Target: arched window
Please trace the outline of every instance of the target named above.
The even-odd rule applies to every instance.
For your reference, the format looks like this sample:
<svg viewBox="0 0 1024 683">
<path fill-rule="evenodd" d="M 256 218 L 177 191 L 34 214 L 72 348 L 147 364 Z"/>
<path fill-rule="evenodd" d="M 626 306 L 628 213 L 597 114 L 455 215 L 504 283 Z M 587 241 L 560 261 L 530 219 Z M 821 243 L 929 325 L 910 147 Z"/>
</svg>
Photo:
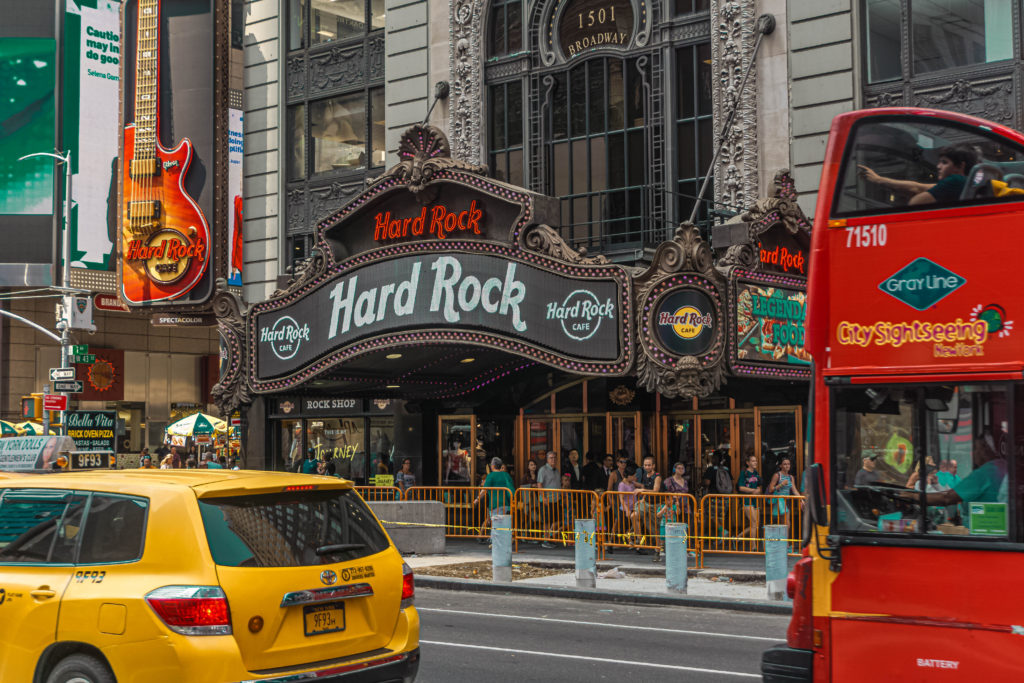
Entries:
<svg viewBox="0 0 1024 683">
<path fill-rule="evenodd" d="M 519 53 L 522 49 L 523 42 L 522 31 L 522 0 L 494 0 L 491 4 L 491 10 L 488 25 L 490 30 L 487 42 L 487 54 L 489 58 L 500 57 Z"/>
</svg>

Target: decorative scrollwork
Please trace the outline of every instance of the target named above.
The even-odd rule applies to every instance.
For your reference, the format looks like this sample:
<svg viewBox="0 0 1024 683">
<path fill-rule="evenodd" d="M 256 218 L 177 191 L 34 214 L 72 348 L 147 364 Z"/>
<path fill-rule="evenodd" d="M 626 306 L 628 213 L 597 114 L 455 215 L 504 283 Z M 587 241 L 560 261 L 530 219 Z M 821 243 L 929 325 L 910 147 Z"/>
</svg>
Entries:
<svg viewBox="0 0 1024 683">
<path fill-rule="evenodd" d="M 811 224 L 798 204 L 794 181 L 788 169 L 782 169 L 776 173 L 773 181 L 772 196 L 760 199 L 755 203 L 753 208 L 743 214 L 739 219 L 751 223 L 751 239 L 756 241 L 756 237 L 773 225 L 780 224 L 793 235 L 802 234 L 808 241 Z"/>
<path fill-rule="evenodd" d="M 484 0 L 449 0 L 451 35 L 449 42 L 449 52 L 451 75 L 451 90 L 449 116 L 449 126 L 454 144 L 454 157 L 476 164 L 481 159 L 482 149 L 481 131 L 484 127 L 482 119 L 483 87 L 483 77 L 482 66 L 484 62 L 482 37 Z"/>
<path fill-rule="evenodd" d="M 299 263 L 284 289 L 277 289 L 270 298 L 277 298 L 300 289 L 309 282 L 318 277 L 326 271 L 328 262 L 327 256 L 320 246 L 314 246 L 311 250 L 311 256 L 304 261 Z"/>
<path fill-rule="evenodd" d="M 229 290 L 225 279 L 221 278 L 216 281 L 216 288 L 212 301 L 212 309 L 217 318 L 219 332 L 221 339 L 221 375 L 219 381 L 211 388 L 211 395 L 221 414 L 227 416 L 244 404 L 248 404 L 252 399 L 252 393 L 246 378 L 245 318 L 247 311 L 240 298 Z"/>
<path fill-rule="evenodd" d="M 718 267 L 727 267 L 738 266 L 748 268 L 755 268 L 758 264 L 758 255 L 752 245 L 748 244 L 742 244 L 738 245 L 733 245 L 728 248 L 723 256 L 718 259 Z"/>
<path fill-rule="evenodd" d="M 431 125 L 419 124 L 411 127 L 401 136 L 398 153 L 400 161 L 381 176 L 373 180 L 371 185 L 390 179 L 396 179 L 407 184 L 408 189 L 422 202 L 426 203 L 433 198 L 427 187 L 436 173 L 444 169 L 457 169 L 483 176 L 487 175 L 487 167 L 451 158 L 451 149 L 447 138 L 441 130 Z"/>
<path fill-rule="evenodd" d="M 526 249 L 570 263 L 591 265 L 608 264 L 608 259 L 602 255 L 587 257 L 585 248 L 578 250 L 569 245 L 556 230 L 547 225 L 534 225 L 521 234 L 522 246 Z"/>
</svg>

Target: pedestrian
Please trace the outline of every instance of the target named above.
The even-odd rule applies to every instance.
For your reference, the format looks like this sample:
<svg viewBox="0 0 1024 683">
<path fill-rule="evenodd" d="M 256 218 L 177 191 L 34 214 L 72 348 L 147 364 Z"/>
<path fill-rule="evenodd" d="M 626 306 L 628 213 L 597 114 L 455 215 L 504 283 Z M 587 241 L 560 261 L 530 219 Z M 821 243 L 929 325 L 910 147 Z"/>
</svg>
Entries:
<svg viewBox="0 0 1024 683">
<path fill-rule="evenodd" d="M 410 458 L 405 458 L 402 462 L 400 470 L 395 475 L 395 485 L 404 493 L 407 489 L 416 485 L 416 479 L 412 469 L 412 463 Z"/>
<path fill-rule="evenodd" d="M 227 469 L 227 458 L 223 455 L 216 456 L 216 460 L 220 465 L 222 469 Z"/>
<path fill-rule="evenodd" d="M 767 494 L 774 494 L 779 497 L 772 499 L 772 515 L 789 529 L 789 510 L 786 500 L 781 496 L 791 496 L 794 490 L 793 476 L 790 474 L 791 462 L 788 456 L 781 459 L 779 471 L 774 474 L 767 490 Z"/>
<path fill-rule="evenodd" d="M 202 460 L 205 464 L 205 469 L 223 469 L 223 465 L 220 464 L 214 457 L 212 453 L 204 453 L 202 456 Z"/>
<path fill-rule="evenodd" d="M 170 451 L 166 443 L 162 443 L 156 448 L 155 453 L 156 457 L 162 460 Z M 145 455 L 149 455 L 149 451 L 148 447 L 143 449 Z"/>
<path fill-rule="evenodd" d="M 171 468 L 180 468 L 182 465 L 182 459 L 176 447 L 172 446 L 170 450 L 171 464 Z"/>
<path fill-rule="evenodd" d="M 653 533 L 656 524 L 655 520 L 653 503 L 649 502 L 648 496 L 643 494 L 656 494 L 661 490 L 662 478 L 655 470 L 655 464 L 653 455 L 647 455 L 643 457 L 642 468 L 636 472 L 637 490 L 642 493 L 638 495 L 636 509 L 642 534 L 647 535 Z M 640 554 L 647 554 L 648 552 L 645 548 Z"/>
<path fill-rule="evenodd" d="M 634 463 L 628 463 L 623 474 L 623 479 L 618 485 L 618 492 L 625 494 L 619 497 L 620 507 L 625 517 L 629 522 L 631 530 L 627 539 L 627 544 L 633 547 L 638 551 L 642 549 L 639 544 L 640 540 L 639 513 L 636 509 L 637 494 L 636 496 L 637 484 L 636 478 L 637 468 Z"/>
<path fill-rule="evenodd" d="M 484 490 L 481 490 L 474 504 L 481 502 L 486 496 L 487 502 L 487 512 L 481 532 L 485 533 L 489 526 L 493 527 L 493 516 L 498 515 L 506 515 L 510 513 L 515 487 L 513 479 L 508 473 L 500 457 L 495 456 L 489 461 L 490 471 L 483 482 Z M 487 538 L 482 538 L 478 541 L 483 544 L 489 542 Z"/>
<path fill-rule="evenodd" d="M 658 548 L 658 555 L 654 561 L 659 562 L 664 560 L 664 541 L 666 524 L 678 522 L 682 519 L 682 511 L 686 509 L 686 519 L 689 519 L 689 510 L 685 507 L 686 501 L 681 497 L 688 493 L 688 485 L 685 478 L 685 464 L 681 462 L 676 462 L 673 468 L 673 475 L 665 479 L 662 486 L 666 495 L 659 505 L 656 514 L 659 526 Z"/>
<path fill-rule="evenodd" d="M 160 464 L 160 469 L 172 469 L 173 467 L 172 460 L 173 456 L 169 454 L 163 458 Z"/>
<path fill-rule="evenodd" d="M 315 449 L 311 447 L 307 449 L 305 460 L 301 463 L 300 472 L 306 474 L 312 474 L 316 472 L 317 467 Z"/>
<path fill-rule="evenodd" d="M 187 469 L 197 469 L 197 462 L 194 458 L 190 457 L 186 459 L 185 468 Z"/>
<path fill-rule="evenodd" d="M 759 516 L 757 501 L 753 496 L 762 494 L 762 481 L 757 469 L 757 458 L 755 454 L 749 452 L 746 459 L 746 468 L 741 472 L 737 481 L 737 492 L 750 495 L 742 499 L 743 514 L 746 520 L 746 527 L 738 534 L 738 538 L 748 537 L 752 540 L 756 540 L 757 536 Z"/>
<path fill-rule="evenodd" d="M 558 490 L 561 482 L 559 473 L 557 469 L 557 457 L 553 450 L 546 453 L 546 463 L 537 471 L 538 488 L 549 490 L 542 493 L 542 522 L 546 540 L 541 545 L 545 548 L 555 548 L 555 544 L 551 542 L 558 524 Z"/>
<path fill-rule="evenodd" d="M 583 467 L 579 462 L 579 452 L 573 448 L 568 454 L 568 462 L 564 472 L 570 475 L 570 485 L 568 488 L 575 490 L 579 490 L 584 488 L 584 480 Z"/>
<path fill-rule="evenodd" d="M 608 472 L 605 471 L 601 464 L 597 462 L 596 456 L 593 451 L 588 451 L 585 457 L 586 462 L 582 470 L 583 489 L 598 492 L 598 495 L 606 489 Z"/>
<path fill-rule="evenodd" d="M 140 458 L 140 462 L 139 469 L 156 469 L 152 462 L 152 458 L 148 453 Z"/>
</svg>

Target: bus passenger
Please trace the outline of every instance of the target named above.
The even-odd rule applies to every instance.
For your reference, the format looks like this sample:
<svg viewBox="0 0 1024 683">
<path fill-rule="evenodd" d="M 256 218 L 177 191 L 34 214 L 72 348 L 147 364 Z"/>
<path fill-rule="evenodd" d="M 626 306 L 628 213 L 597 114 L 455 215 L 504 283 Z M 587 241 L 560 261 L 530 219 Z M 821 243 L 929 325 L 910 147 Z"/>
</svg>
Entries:
<svg viewBox="0 0 1024 683">
<path fill-rule="evenodd" d="M 937 166 L 938 182 L 933 184 L 885 177 L 880 175 L 867 166 L 859 164 L 860 174 L 866 181 L 906 194 L 911 194 L 909 205 L 945 204 L 958 201 L 967 181 L 966 175 L 978 161 L 978 157 L 973 148 L 967 145 L 954 145 L 940 149 Z"/>
<path fill-rule="evenodd" d="M 963 502 L 1006 502 L 1006 489 L 1003 485 L 1007 475 L 1007 464 L 995 448 L 994 441 L 989 433 L 982 438 L 976 438 L 973 443 L 973 454 L 975 469 L 966 477 L 951 489 L 945 491 L 926 493 L 926 501 L 929 506 L 936 505 L 943 506 L 954 505 Z"/>
</svg>

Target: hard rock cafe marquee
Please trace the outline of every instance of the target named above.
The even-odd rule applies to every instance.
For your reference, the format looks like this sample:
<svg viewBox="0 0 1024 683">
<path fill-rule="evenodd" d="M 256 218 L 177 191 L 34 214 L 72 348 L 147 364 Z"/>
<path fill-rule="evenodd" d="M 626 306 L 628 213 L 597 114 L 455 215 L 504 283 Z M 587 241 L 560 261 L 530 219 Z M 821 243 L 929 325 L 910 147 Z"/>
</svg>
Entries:
<svg viewBox="0 0 1024 683">
<path fill-rule="evenodd" d="M 245 310 L 235 296 L 221 290 L 214 299 L 223 343 L 221 383 L 213 391 L 222 409 L 327 385 L 340 394 L 427 399 L 472 395 L 475 388 L 494 381 L 515 382 L 515 372 L 539 365 L 581 378 L 633 378 L 637 387 L 667 398 L 712 396 L 730 376 L 805 380 L 809 373 L 802 345 L 808 226 L 783 175 L 776 193 L 726 228 L 718 261 L 693 226 L 681 226 L 673 239 L 660 245 L 647 269 L 628 268 L 577 252 L 562 240 L 557 229 L 558 201 L 487 178 L 485 169 L 452 159 L 444 134 L 431 126 L 417 126 L 404 133 L 398 163 L 334 216 L 319 224 L 315 253 L 284 290 Z M 437 348 L 455 349 L 481 362 L 445 383 L 432 381 L 431 364 L 448 371 L 453 356 L 430 355 Z M 386 357 L 424 358 L 421 367 L 407 366 L 399 377 L 387 370 Z"/>
</svg>

